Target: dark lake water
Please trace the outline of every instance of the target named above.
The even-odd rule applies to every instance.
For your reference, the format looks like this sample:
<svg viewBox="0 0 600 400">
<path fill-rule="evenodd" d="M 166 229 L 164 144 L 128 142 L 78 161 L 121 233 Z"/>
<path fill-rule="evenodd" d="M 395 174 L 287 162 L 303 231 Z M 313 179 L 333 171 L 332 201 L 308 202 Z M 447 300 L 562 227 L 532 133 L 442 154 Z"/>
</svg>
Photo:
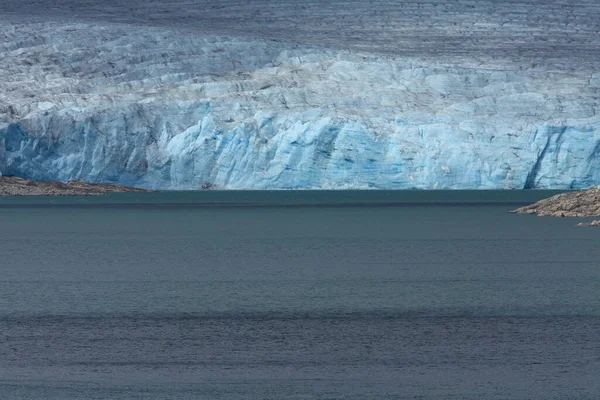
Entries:
<svg viewBox="0 0 600 400">
<path fill-rule="evenodd" d="M 0 198 L 0 399 L 575 399 L 600 399 L 600 229 L 576 227 L 580 219 L 559 219 L 509 214 L 509 210 L 553 193 L 544 191 L 512 192 L 220 192 L 124 194 L 98 198 Z"/>
</svg>

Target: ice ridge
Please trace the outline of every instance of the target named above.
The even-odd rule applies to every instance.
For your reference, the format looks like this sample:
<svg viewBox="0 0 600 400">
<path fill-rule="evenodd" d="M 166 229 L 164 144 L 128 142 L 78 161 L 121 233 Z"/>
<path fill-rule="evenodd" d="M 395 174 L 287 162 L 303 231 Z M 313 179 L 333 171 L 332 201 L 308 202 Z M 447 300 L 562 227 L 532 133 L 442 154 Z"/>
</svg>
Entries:
<svg viewBox="0 0 600 400">
<path fill-rule="evenodd" d="M 5 21 L 0 54 L 0 70 L 5 72 L 0 84 L 0 174 L 43 180 L 109 182 L 155 189 L 199 189 L 209 187 L 229 189 L 401 189 L 584 188 L 599 182 L 600 74 L 588 69 L 564 71 L 546 68 L 514 68 L 509 63 L 492 69 L 489 63 L 479 67 L 473 58 L 457 64 L 272 41 L 191 34 L 172 29 L 86 23 L 39 23 L 22 25 Z"/>
</svg>

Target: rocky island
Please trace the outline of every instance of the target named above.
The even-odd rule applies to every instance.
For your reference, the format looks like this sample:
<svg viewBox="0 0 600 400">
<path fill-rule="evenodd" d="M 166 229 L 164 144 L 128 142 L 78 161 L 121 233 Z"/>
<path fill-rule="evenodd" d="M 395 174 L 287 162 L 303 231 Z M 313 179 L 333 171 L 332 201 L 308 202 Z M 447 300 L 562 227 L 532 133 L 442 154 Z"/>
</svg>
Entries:
<svg viewBox="0 0 600 400">
<path fill-rule="evenodd" d="M 148 190 L 112 184 L 97 184 L 87 183 L 80 181 L 70 181 L 66 183 L 51 181 L 36 181 L 15 177 L 0 176 L 0 196 L 101 196 L 106 194 L 116 192 L 145 192 Z"/>
<path fill-rule="evenodd" d="M 593 186 L 588 189 L 583 191 L 577 191 L 559 194 L 537 202 L 533 204 L 513 210 L 514 213 L 527 214 L 535 214 L 539 216 L 570 217 L 595 217 L 600 216 L 600 187 Z M 596 224 L 594 220 L 592 223 L 583 223 L 579 225 L 600 225 L 600 223 Z"/>
</svg>

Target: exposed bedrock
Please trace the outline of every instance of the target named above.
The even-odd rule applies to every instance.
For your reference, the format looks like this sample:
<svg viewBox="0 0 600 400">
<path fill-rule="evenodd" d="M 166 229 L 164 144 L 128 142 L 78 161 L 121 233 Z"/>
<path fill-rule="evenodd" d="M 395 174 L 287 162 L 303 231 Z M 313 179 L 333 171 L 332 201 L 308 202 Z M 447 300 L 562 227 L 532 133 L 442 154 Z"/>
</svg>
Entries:
<svg viewBox="0 0 600 400">
<path fill-rule="evenodd" d="M 48 181 L 41 182 L 28 180 L 17 177 L 8 177 L 0 176 L 0 196 L 101 196 L 109 193 L 122 192 L 144 192 L 144 189 L 134 188 L 111 184 L 92 184 L 79 181 L 70 181 L 67 183 Z"/>
<path fill-rule="evenodd" d="M 525 206 L 517 209 L 511 212 L 523 214 L 535 214 L 539 216 L 570 217 L 596 217 L 600 216 L 600 189 L 597 187 L 591 187 L 584 191 L 576 191 L 559 194 L 546 199 L 541 200 L 531 205 Z M 593 221 L 577 224 L 581 226 L 600 226 L 600 221 Z"/>
</svg>

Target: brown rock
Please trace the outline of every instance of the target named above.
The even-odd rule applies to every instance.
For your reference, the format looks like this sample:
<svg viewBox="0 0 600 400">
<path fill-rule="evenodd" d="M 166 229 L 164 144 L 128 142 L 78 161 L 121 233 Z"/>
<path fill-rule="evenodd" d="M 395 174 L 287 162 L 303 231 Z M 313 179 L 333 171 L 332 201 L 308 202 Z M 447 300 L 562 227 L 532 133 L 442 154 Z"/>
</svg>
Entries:
<svg viewBox="0 0 600 400">
<path fill-rule="evenodd" d="M 79 181 L 71 181 L 67 183 L 44 181 L 34 181 L 16 177 L 0 176 L 0 196 L 98 196 L 113 192 L 145 192 L 148 190 L 122 186 L 114 184 L 92 184 Z"/>
<path fill-rule="evenodd" d="M 530 205 L 513 210 L 514 213 L 533 214 L 540 216 L 571 217 L 596 217 L 600 216 L 600 189 L 594 186 L 584 191 L 578 191 L 559 194 Z"/>
</svg>

